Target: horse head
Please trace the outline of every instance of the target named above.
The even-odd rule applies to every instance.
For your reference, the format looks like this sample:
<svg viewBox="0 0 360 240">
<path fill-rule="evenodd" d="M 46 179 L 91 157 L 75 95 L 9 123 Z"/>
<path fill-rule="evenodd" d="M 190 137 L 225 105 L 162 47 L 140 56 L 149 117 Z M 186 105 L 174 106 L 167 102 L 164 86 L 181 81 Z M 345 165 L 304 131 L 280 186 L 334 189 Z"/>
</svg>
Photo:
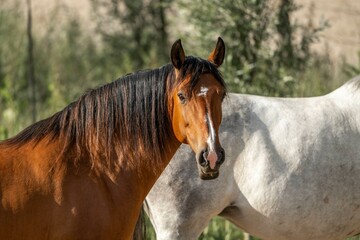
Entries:
<svg viewBox="0 0 360 240">
<path fill-rule="evenodd" d="M 220 165 L 225 161 L 225 153 L 219 141 L 218 133 L 222 118 L 222 101 L 226 94 L 226 89 L 225 84 L 218 70 L 223 61 L 225 53 L 225 46 L 223 41 L 220 37 L 215 48 L 206 60 L 185 55 L 180 39 L 173 44 L 171 51 L 171 60 L 175 70 L 175 77 L 178 83 L 173 89 L 170 97 L 172 101 L 170 112 L 172 116 L 172 125 L 175 136 L 182 143 L 189 144 L 196 155 L 197 163 L 201 179 L 213 179 L 218 177 Z"/>
</svg>

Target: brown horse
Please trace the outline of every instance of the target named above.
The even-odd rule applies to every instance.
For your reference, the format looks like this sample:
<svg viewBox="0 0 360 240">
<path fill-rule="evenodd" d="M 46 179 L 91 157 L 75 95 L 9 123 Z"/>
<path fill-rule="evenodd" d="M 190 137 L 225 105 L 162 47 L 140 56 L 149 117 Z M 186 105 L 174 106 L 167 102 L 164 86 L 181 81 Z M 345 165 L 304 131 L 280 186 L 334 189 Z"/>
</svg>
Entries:
<svg viewBox="0 0 360 240">
<path fill-rule="evenodd" d="M 143 200 L 182 142 L 189 144 L 197 155 L 203 179 L 217 177 L 219 166 L 224 159 L 224 153 L 218 139 L 218 129 L 221 122 L 222 100 L 226 93 L 225 83 L 217 69 L 222 63 L 224 57 L 225 49 L 223 41 L 219 38 L 216 47 L 207 60 L 193 57 L 186 57 L 180 41 L 176 41 L 171 50 L 171 59 L 172 63 L 157 69 L 127 75 L 114 82 L 88 92 L 79 99 L 51 117 L 33 124 L 14 137 L 0 143 L 0 239 L 131 239 L 139 215 Z"/>
</svg>

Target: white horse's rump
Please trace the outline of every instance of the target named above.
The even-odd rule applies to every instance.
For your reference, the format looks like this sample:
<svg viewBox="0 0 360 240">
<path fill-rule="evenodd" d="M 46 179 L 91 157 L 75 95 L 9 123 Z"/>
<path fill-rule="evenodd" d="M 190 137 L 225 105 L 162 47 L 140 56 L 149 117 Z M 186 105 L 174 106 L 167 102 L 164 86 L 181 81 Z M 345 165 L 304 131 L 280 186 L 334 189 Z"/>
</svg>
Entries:
<svg viewBox="0 0 360 240">
<path fill-rule="evenodd" d="M 184 145 L 178 152 L 147 197 L 151 220 L 156 230 L 158 239 L 196 239 L 214 216 L 221 215 L 251 234 L 267 240 L 329 240 L 342 239 L 360 233 L 360 77 L 350 81 L 340 88 L 329 94 L 321 97 L 292 99 L 260 97 L 256 96 L 232 94 L 224 101 L 223 120 L 220 133 L 227 157 L 223 165 L 218 179 L 209 181 L 200 180 L 196 169 L 191 152 Z"/>
</svg>

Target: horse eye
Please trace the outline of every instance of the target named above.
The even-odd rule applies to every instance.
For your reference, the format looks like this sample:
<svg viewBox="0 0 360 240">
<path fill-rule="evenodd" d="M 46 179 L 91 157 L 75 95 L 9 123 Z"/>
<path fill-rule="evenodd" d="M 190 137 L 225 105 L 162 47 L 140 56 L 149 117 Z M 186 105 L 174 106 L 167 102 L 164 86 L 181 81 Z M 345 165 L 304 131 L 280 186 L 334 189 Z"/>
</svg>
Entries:
<svg viewBox="0 0 360 240">
<path fill-rule="evenodd" d="M 183 93 L 181 92 L 180 91 L 177 95 L 181 103 L 184 104 L 186 101 L 186 99 Z"/>
</svg>

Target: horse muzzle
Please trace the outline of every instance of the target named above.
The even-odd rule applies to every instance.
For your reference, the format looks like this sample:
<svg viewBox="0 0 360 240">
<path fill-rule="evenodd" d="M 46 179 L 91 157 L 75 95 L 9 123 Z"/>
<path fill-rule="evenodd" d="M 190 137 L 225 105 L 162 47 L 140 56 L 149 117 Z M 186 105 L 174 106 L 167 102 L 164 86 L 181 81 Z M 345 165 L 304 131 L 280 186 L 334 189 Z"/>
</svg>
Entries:
<svg viewBox="0 0 360 240">
<path fill-rule="evenodd" d="M 219 175 L 219 171 L 220 165 L 224 162 L 225 158 L 225 153 L 224 149 L 221 147 L 215 151 L 210 151 L 206 149 L 200 152 L 197 157 L 198 166 L 199 170 L 200 178 L 204 180 L 209 180 L 217 178 Z"/>
</svg>

